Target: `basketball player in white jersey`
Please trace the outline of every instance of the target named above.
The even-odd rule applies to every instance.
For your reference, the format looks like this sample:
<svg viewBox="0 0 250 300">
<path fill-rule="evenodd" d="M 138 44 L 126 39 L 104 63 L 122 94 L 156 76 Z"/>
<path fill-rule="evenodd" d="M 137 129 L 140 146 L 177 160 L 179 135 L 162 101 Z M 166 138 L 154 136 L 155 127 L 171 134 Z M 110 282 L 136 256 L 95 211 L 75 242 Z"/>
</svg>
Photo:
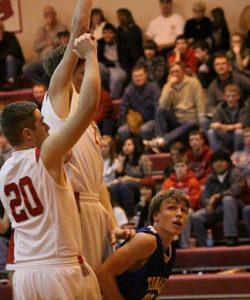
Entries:
<svg viewBox="0 0 250 300">
<path fill-rule="evenodd" d="M 82 245 L 80 220 L 72 188 L 64 168 L 64 158 L 67 153 L 74 145 L 88 127 L 98 107 L 100 84 L 96 47 L 91 35 L 85 34 L 74 41 L 77 54 L 86 59 L 85 75 L 79 96 L 78 107 L 59 130 L 50 136 L 48 134 L 49 129 L 36 105 L 31 102 L 25 102 L 13 103 L 7 106 L 2 113 L 1 120 L 1 127 L 6 137 L 15 150 L 10 159 L 6 161 L 0 172 L 0 198 L 11 222 L 12 226 L 15 230 L 15 271 L 13 284 L 15 300 L 33 300 L 44 299 L 48 300 L 101 299 L 99 288 L 94 272 L 84 261 L 82 254 Z"/>
<path fill-rule="evenodd" d="M 130 234 L 130 230 L 121 231 L 115 223 L 112 208 L 110 202 L 108 193 L 103 184 L 103 165 L 100 148 L 99 130 L 93 122 L 87 129 L 72 150 L 72 156 L 66 164 L 66 168 L 70 178 L 79 206 L 83 238 L 83 246 L 84 256 L 92 268 L 96 269 L 111 250 L 110 235 L 110 229 L 115 229 L 115 232 L 123 237 Z M 79 8 L 72 21 L 70 40 L 65 51 L 65 47 L 58 48 L 48 56 L 44 63 L 45 70 L 47 74 L 51 79 L 48 92 L 43 100 L 42 113 L 46 122 L 50 127 L 51 132 L 53 132 L 62 126 L 67 119 L 75 110 L 78 102 L 79 94 L 79 89 L 83 77 L 84 69 L 84 61 L 79 61 L 76 55 L 72 52 L 74 39 L 79 36 L 82 32 L 88 30 L 92 0 L 78 0 Z"/>
</svg>

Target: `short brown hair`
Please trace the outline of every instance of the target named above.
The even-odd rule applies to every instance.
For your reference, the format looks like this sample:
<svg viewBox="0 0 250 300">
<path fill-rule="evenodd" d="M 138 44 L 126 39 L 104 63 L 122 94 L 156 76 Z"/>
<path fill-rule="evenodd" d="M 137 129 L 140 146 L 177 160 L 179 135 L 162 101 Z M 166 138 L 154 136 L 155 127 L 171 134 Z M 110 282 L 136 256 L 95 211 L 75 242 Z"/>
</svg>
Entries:
<svg viewBox="0 0 250 300">
<path fill-rule="evenodd" d="M 234 84 L 229 84 L 225 87 L 224 92 L 225 95 L 227 92 L 233 93 L 233 92 L 240 96 L 241 95 L 240 90 L 238 86 Z"/>
<path fill-rule="evenodd" d="M 3 111 L 1 115 L 1 127 L 4 134 L 6 138 L 12 146 L 17 146 L 23 144 L 23 137 L 22 133 L 24 128 L 28 128 L 34 130 L 35 126 L 36 119 L 34 113 L 38 106 L 33 102 L 26 101 L 24 102 L 14 102 L 6 106 Z"/>
<path fill-rule="evenodd" d="M 160 211 L 161 206 L 164 201 L 169 202 L 174 200 L 175 201 L 179 204 L 179 203 L 183 203 L 188 209 L 189 207 L 189 200 L 186 194 L 180 190 L 176 189 L 172 189 L 170 190 L 164 190 L 157 193 L 152 199 L 149 206 L 149 211 L 148 216 L 150 224 L 153 224 L 154 222 L 154 217 L 155 213 Z"/>
</svg>

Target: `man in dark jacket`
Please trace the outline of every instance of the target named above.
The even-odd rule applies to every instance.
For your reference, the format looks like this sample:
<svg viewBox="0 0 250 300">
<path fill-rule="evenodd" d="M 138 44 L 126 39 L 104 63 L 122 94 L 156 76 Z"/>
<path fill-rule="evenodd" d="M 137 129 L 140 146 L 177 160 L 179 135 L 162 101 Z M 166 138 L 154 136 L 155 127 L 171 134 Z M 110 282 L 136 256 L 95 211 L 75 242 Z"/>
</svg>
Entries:
<svg viewBox="0 0 250 300">
<path fill-rule="evenodd" d="M 191 214 L 191 221 L 195 235 L 200 246 L 206 246 L 206 226 L 211 225 L 216 222 L 223 220 L 223 226 L 224 236 L 227 240 L 227 245 L 232 246 L 237 244 L 238 234 L 237 224 L 239 215 L 239 210 L 242 210 L 243 203 L 240 199 L 244 192 L 246 187 L 246 179 L 244 174 L 240 170 L 233 166 L 229 154 L 223 150 L 213 153 L 211 160 L 213 171 L 207 178 L 205 189 L 202 196 L 202 202 L 203 208 Z"/>
<path fill-rule="evenodd" d="M 3 22 L 0 19 L 0 78 L 5 78 L 6 82 L 3 89 L 13 89 L 15 86 L 15 82 L 16 76 L 20 71 L 22 66 L 24 62 L 24 57 L 19 43 L 14 33 L 5 31 Z"/>
<path fill-rule="evenodd" d="M 111 23 L 106 23 L 103 28 L 103 38 L 98 41 L 98 58 L 102 83 L 104 87 L 109 89 L 110 93 L 112 99 L 116 99 L 121 97 L 123 90 L 124 85 L 126 78 L 126 66 L 123 59 L 120 45 L 117 41 L 116 29 Z"/>
</svg>

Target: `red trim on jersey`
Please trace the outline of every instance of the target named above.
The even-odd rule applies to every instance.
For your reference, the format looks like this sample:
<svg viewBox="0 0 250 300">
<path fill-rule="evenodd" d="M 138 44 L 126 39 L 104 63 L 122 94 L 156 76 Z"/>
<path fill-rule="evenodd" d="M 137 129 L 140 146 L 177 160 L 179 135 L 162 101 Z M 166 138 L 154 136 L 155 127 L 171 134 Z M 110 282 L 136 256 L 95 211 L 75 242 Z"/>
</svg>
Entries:
<svg viewBox="0 0 250 300">
<path fill-rule="evenodd" d="M 40 148 L 36 148 L 35 151 L 36 159 L 37 163 L 40 157 L 40 153 L 41 149 Z"/>
<path fill-rule="evenodd" d="M 82 265 L 84 263 L 84 259 L 82 255 L 79 255 L 77 256 L 79 264 Z"/>
</svg>

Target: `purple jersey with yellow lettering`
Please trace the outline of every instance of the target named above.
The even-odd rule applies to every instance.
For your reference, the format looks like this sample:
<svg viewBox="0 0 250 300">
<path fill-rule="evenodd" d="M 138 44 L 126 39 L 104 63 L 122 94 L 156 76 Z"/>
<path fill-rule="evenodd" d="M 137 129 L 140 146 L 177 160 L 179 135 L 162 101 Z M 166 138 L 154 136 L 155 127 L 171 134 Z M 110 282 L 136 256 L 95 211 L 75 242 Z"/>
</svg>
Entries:
<svg viewBox="0 0 250 300">
<path fill-rule="evenodd" d="M 172 245 L 170 246 L 165 254 L 169 257 L 169 260 L 166 262 L 164 258 L 163 245 L 161 239 L 159 235 L 152 226 L 140 228 L 138 231 L 147 234 L 151 234 L 155 236 L 157 243 L 157 247 L 155 251 L 149 258 L 146 264 L 139 269 L 135 271 L 131 272 L 126 272 L 120 275 L 116 278 L 118 285 L 120 291 L 123 297 L 127 300 L 148 300 L 155 299 L 159 294 L 165 283 L 167 279 L 170 275 L 175 257 L 175 250 Z"/>
</svg>

